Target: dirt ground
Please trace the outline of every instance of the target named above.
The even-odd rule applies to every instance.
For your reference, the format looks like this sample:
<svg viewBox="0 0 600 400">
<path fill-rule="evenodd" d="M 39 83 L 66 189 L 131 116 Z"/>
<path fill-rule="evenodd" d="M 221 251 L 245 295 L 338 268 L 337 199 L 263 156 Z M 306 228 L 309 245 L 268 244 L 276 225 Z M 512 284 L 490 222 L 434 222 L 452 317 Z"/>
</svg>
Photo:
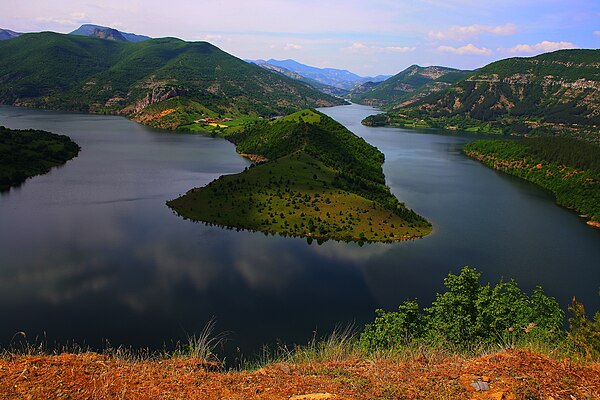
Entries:
<svg viewBox="0 0 600 400">
<path fill-rule="evenodd" d="M 600 363 L 578 363 L 567 360 L 555 360 L 532 352 L 520 350 L 509 350 L 477 358 L 441 357 L 434 359 L 421 356 L 405 361 L 387 359 L 357 360 L 295 364 L 275 363 L 255 371 L 217 371 L 214 364 L 207 364 L 192 358 L 175 358 L 164 360 L 130 361 L 92 353 L 43 356 L 10 356 L 0 360 L 0 399 L 285 399 L 480 399 L 509 400 L 526 399 L 561 400 L 600 399 Z"/>
</svg>

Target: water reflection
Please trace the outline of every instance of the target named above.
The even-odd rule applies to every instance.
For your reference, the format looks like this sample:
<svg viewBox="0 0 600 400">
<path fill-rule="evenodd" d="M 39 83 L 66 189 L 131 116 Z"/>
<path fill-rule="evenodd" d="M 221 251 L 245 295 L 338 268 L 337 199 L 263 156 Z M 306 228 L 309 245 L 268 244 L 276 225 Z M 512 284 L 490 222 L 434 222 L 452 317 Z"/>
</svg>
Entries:
<svg viewBox="0 0 600 400">
<path fill-rule="evenodd" d="M 174 215 L 164 203 L 225 173 L 240 172 L 249 163 L 235 153 L 233 146 L 224 140 L 156 131 L 120 118 L 0 107 L 0 123 L 15 128 L 37 128 L 68 134 L 84 148 L 79 157 L 46 175 L 28 180 L 22 187 L 0 196 L 0 323 L 0 346 L 5 346 L 17 331 L 26 331 L 30 337 L 46 333 L 49 342 L 75 341 L 101 347 L 103 338 L 113 343 L 158 349 L 201 329 L 214 316 L 219 330 L 232 332 L 229 346 L 251 354 L 263 344 L 282 341 L 306 343 L 314 330 L 325 333 L 340 323 L 355 321 L 359 325 L 372 318 L 375 307 L 393 308 L 406 299 L 417 298 L 424 306 L 433 299 L 447 273 L 468 264 L 481 269 L 486 280 L 515 277 L 526 289 L 540 283 L 565 306 L 574 293 L 592 310 L 598 307 L 600 232 L 590 230 L 569 212 L 556 206 L 541 190 L 488 169 L 461 155 L 460 147 L 466 138 L 413 133 L 397 129 L 377 129 L 360 126 L 360 120 L 373 109 L 351 106 L 325 110 L 386 153 L 384 172 L 392 191 L 410 207 L 433 222 L 434 233 L 420 240 L 391 244 L 326 243 L 309 245 L 302 239 L 233 231 L 189 222 Z"/>
</svg>

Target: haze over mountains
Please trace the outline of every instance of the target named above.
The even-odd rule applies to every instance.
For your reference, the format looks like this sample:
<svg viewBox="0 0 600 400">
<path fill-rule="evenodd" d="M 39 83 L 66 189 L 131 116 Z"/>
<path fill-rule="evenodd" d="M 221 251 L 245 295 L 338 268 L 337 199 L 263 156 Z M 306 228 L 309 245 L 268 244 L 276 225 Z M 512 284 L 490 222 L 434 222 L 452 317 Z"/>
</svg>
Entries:
<svg viewBox="0 0 600 400">
<path fill-rule="evenodd" d="M 14 38 L 20 35 L 21 35 L 21 33 L 6 29 L 0 29 L 0 40 L 5 40 Z"/>
<path fill-rule="evenodd" d="M 331 68 L 320 68 L 306 65 L 291 59 L 281 60 L 270 59 L 268 60 L 247 60 L 250 62 L 273 69 L 272 67 L 278 67 L 298 74 L 304 77 L 318 82 L 327 85 L 341 89 L 349 90 L 359 85 L 369 81 L 376 82 L 380 82 L 390 77 L 390 75 L 379 75 L 375 77 L 363 77 L 346 70 Z"/>
</svg>

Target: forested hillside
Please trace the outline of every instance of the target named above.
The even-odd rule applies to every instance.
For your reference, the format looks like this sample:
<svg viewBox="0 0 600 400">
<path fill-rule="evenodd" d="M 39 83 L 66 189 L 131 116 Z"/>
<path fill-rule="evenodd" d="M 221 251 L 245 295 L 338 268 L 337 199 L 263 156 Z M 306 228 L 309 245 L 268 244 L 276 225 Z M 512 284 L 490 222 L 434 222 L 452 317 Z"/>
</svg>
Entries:
<svg viewBox="0 0 600 400">
<path fill-rule="evenodd" d="M 308 106 L 326 106 L 343 104 L 343 101 L 317 91 L 308 85 L 266 70 L 238 59 L 205 42 L 187 42 L 172 38 L 153 39 L 135 43 L 55 33 L 23 34 L 17 38 L 0 42 L 0 103 L 16 105 L 88 112 L 121 114 L 149 125 L 173 129 L 200 118 L 209 111 L 215 114 L 270 116 L 286 114 Z M 180 98 L 182 107 L 148 108 L 173 98 Z"/>
</svg>

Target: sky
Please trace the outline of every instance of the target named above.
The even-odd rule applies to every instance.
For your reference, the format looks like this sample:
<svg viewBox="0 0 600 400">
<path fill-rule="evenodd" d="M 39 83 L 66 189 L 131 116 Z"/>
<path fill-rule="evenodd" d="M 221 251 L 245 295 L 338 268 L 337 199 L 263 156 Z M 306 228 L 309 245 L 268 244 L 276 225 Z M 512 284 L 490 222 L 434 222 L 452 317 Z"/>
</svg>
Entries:
<svg viewBox="0 0 600 400">
<path fill-rule="evenodd" d="M 600 0 L 333 0 L 106 0 L 91 2 L 84 0 L 1 0 L 0 5 L 0 28 L 21 32 L 53 31 L 67 34 L 85 23 L 114 27 L 122 31 L 157 37 L 171 36 L 190 41 L 205 40 L 242 59 L 293 59 L 312 66 L 346 69 L 363 76 L 394 74 L 413 64 L 424 66 L 439 65 L 463 69 L 474 69 L 499 59 L 517 56 L 529 56 L 565 48 L 600 48 Z"/>
</svg>

